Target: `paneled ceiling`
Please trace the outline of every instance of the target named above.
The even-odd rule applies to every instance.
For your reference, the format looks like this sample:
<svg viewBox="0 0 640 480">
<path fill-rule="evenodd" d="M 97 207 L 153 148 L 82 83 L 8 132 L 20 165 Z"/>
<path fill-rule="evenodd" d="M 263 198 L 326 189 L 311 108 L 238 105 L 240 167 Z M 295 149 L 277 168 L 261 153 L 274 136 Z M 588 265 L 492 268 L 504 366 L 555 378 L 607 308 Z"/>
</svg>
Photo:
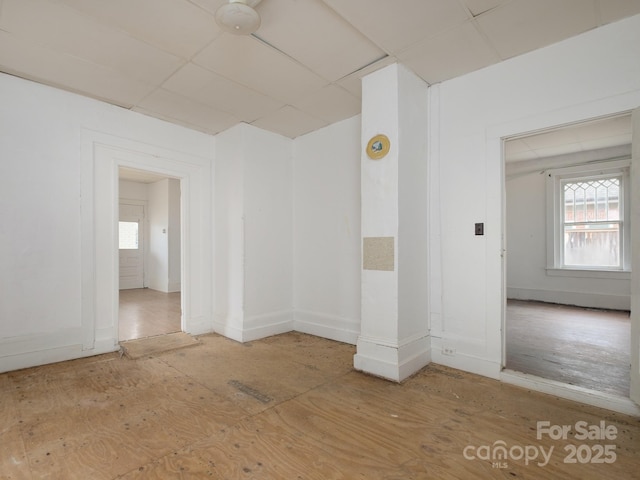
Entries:
<svg viewBox="0 0 640 480">
<path fill-rule="evenodd" d="M 227 0 L 0 0 L 0 71 L 70 91 L 215 135 L 241 121 L 293 138 L 360 113 L 360 78 L 397 60 L 410 68 L 430 84 L 450 79 L 640 12 L 640 0 L 262 0 L 256 8 L 263 20 L 260 29 L 252 36 L 238 36 L 223 32 L 214 21 L 214 11 Z"/>
</svg>

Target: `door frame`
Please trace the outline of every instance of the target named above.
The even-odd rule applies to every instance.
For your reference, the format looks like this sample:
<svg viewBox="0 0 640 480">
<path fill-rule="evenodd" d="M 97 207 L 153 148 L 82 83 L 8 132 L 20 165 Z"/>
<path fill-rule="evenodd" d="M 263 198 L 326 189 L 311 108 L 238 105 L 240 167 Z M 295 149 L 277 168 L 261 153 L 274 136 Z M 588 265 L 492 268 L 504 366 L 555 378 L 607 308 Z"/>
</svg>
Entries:
<svg viewBox="0 0 640 480">
<path fill-rule="evenodd" d="M 83 131 L 82 148 L 84 161 L 81 187 L 82 203 L 82 315 L 83 349 L 100 353 L 118 349 L 119 268 L 117 224 L 119 216 L 119 198 L 118 173 L 120 166 L 149 171 L 163 176 L 181 179 L 181 270 L 182 286 L 181 305 L 182 311 L 181 330 L 188 333 L 199 334 L 213 332 L 212 243 L 211 160 L 93 131 Z"/>
<path fill-rule="evenodd" d="M 501 320 L 499 336 L 501 370 L 499 376 L 501 381 L 548 394 L 630 415 L 640 416 L 640 406 L 629 398 L 621 397 L 505 369 L 506 359 L 506 274 L 507 257 L 506 228 L 506 184 L 504 150 L 505 139 L 547 129 L 551 129 L 602 117 L 632 112 L 638 105 L 637 97 L 631 94 L 618 97 L 543 113 L 490 127 L 486 132 L 487 159 L 490 163 L 499 159 L 500 185 L 500 195 L 501 235 L 499 248 L 501 255 Z M 640 314 L 632 296 L 631 307 L 631 336 L 640 332 Z M 640 265 L 640 249 L 632 250 L 632 266 Z M 632 229 L 639 212 L 632 198 L 631 209 Z M 640 169 L 636 167 L 635 180 L 632 165 L 632 191 L 639 182 Z M 640 272 L 632 268 L 631 286 L 638 282 Z M 634 155 L 637 157 L 639 139 L 634 135 Z M 637 357 L 640 353 L 634 351 L 634 341 L 631 345 L 632 365 L 634 361 L 634 353 Z M 632 375 L 631 382 L 632 396 L 634 391 L 634 380 Z M 640 159 L 632 157 L 632 163 L 637 164 Z M 635 348 L 638 348 L 637 338 Z"/>
</svg>

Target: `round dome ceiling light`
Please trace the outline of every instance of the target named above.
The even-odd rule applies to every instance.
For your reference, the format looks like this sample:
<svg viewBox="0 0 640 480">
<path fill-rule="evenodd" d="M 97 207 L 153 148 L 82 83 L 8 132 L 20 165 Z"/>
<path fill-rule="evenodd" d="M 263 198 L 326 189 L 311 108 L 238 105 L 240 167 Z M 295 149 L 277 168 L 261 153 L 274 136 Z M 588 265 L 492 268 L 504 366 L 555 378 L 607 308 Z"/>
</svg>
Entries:
<svg viewBox="0 0 640 480">
<path fill-rule="evenodd" d="M 229 2 L 221 6 L 215 13 L 215 19 L 218 25 L 228 32 L 239 35 L 247 35 L 253 33 L 259 28 L 261 21 L 259 14 L 252 7 L 260 2 L 253 0 L 229 0 Z"/>
</svg>

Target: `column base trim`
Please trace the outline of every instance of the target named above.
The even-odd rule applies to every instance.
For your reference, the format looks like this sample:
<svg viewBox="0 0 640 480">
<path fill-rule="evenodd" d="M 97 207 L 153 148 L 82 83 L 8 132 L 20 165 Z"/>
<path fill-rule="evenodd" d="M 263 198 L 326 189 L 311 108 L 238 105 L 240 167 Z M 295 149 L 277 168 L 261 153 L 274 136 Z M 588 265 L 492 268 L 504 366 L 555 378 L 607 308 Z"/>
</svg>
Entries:
<svg viewBox="0 0 640 480">
<path fill-rule="evenodd" d="M 357 343 L 357 352 L 354 356 L 354 369 L 396 382 L 401 382 L 431 362 L 430 336 L 426 335 L 407 342 L 402 342 L 397 346 L 392 346 L 387 343 L 383 344 L 376 342 L 369 338 L 359 337 Z"/>
</svg>

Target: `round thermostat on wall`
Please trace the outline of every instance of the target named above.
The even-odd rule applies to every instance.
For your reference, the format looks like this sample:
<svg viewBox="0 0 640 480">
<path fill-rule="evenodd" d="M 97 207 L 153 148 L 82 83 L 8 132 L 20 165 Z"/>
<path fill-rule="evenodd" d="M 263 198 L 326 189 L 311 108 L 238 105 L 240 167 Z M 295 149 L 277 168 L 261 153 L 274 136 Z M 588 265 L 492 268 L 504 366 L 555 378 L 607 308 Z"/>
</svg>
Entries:
<svg viewBox="0 0 640 480">
<path fill-rule="evenodd" d="M 390 142 L 387 136 L 383 134 L 378 134 L 371 138 L 366 147 L 366 152 L 369 158 L 373 160 L 377 160 L 382 158 L 388 154 L 390 147 Z"/>
</svg>

